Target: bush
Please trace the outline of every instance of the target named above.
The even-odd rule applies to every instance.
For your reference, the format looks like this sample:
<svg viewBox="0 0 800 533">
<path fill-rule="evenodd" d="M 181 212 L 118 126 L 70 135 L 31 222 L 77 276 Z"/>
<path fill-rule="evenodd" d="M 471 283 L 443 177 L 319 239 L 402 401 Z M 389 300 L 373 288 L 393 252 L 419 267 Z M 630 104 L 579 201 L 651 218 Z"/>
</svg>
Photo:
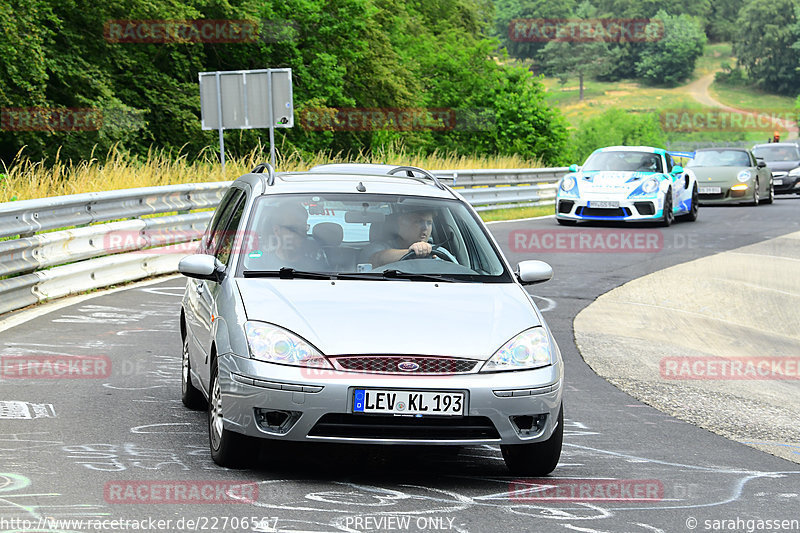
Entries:
<svg viewBox="0 0 800 533">
<path fill-rule="evenodd" d="M 687 15 L 668 15 L 661 9 L 654 18 L 663 24 L 663 38 L 645 43 L 636 68 L 637 75 L 649 83 L 674 86 L 688 78 L 693 72 L 697 59 L 702 56 L 706 38 L 702 28 L 697 20 Z"/>
<path fill-rule="evenodd" d="M 580 163 L 596 149 L 607 146 L 624 145 L 632 146 L 637 145 L 663 147 L 666 142 L 665 134 L 656 113 L 634 114 L 622 109 L 612 108 L 599 115 L 586 120 L 574 134 L 571 141 L 570 152 L 573 162 Z"/>
<path fill-rule="evenodd" d="M 717 72 L 715 75 L 715 82 L 731 86 L 744 86 L 749 85 L 750 82 L 746 75 L 745 71 L 738 66 L 732 67 L 727 63 L 721 64 L 722 70 Z"/>
</svg>

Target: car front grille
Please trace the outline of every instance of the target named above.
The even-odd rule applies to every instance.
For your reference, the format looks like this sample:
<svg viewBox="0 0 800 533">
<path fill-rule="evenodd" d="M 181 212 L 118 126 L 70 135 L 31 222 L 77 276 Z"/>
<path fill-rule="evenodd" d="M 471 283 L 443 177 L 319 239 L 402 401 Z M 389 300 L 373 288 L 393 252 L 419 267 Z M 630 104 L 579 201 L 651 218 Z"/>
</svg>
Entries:
<svg viewBox="0 0 800 533">
<path fill-rule="evenodd" d="M 717 200 L 724 199 L 725 197 L 725 193 L 711 193 L 707 194 L 699 194 L 698 196 L 699 200 Z"/>
<path fill-rule="evenodd" d="M 478 361 L 474 360 L 444 357 L 397 356 L 346 356 L 333 358 L 335 365 L 342 370 L 359 372 L 374 373 L 413 374 L 452 374 L 467 373 L 473 370 Z M 401 369 L 401 363 L 406 363 L 407 370 Z"/>
<path fill-rule="evenodd" d="M 310 437 L 350 438 L 373 439 L 454 441 L 461 440 L 491 440 L 500 438 L 497 430 L 489 418 L 478 416 L 456 417 L 418 417 L 383 415 L 329 413 L 321 417 L 309 433 Z"/>
<path fill-rule="evenodd" d="M 630 216 L 631 212 L 628 208 L 601 208 L 581 207 L 578 214 L 581 216 L 594 217 L 625 217 Z"/>
</svg>

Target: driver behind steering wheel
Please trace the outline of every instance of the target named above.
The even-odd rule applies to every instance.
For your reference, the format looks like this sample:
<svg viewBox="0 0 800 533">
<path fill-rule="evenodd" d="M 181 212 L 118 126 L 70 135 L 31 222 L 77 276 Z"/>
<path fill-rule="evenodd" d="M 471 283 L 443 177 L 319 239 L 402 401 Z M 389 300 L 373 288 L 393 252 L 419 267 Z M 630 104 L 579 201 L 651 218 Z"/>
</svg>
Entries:
<svg viewBox="0 0 800 533">
<path fill-rule="evenodd" d="M 382 249 L 372 254 L 370 261 L 374 267 L 380 266 L 397 261 L 408 254 L 412 253 L 418 258 L 430 256 L 434 247 L 429 242 L 433 226 L 434 212 L 428 209 L 422 209 L 402 212 L 396 218 L 396 227 L 391 231 L 389 241 L 381 244 Z"/>
</svg>

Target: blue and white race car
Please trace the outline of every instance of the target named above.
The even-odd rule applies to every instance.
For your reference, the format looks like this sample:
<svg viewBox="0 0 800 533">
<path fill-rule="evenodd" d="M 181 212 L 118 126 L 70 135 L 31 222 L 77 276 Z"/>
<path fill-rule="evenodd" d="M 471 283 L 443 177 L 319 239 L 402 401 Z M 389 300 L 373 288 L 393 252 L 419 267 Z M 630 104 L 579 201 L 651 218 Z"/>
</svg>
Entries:
<svg viewBox="0 0 800 533">
<path fill-rule="evenodd" d="M 574 224 L 580 221 L 652 221 L 668 227 L 676 218 L 695 221 L 698 213 L 698 187 L 694 175 L 673 162 L 672 156 L 664 149 L 640 146 L 613 146 L 599 149 L 592 153 L 581 168 L 572 165 L 569 172 L 558 183 L 556 199 L 556 218 L 559 224 Z"/>
</svg>

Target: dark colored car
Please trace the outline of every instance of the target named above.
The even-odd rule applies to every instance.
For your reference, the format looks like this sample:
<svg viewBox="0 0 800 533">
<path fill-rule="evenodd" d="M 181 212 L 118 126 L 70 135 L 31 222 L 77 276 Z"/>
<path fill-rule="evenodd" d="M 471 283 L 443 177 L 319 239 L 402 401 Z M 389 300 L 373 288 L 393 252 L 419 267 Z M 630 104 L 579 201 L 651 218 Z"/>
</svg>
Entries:
<svg viewBox="0 0 800 533">
<path fill-rule="evenodd" d="M 774 190 L 775 194 L 788 194 L 795 193 L 800 194 L 800 146 L 792 142 L 761 144 L 753 146 L 753 152 L 756 157 L 764 160 L 772 172 L 773 176 Z"/>
</svg>

